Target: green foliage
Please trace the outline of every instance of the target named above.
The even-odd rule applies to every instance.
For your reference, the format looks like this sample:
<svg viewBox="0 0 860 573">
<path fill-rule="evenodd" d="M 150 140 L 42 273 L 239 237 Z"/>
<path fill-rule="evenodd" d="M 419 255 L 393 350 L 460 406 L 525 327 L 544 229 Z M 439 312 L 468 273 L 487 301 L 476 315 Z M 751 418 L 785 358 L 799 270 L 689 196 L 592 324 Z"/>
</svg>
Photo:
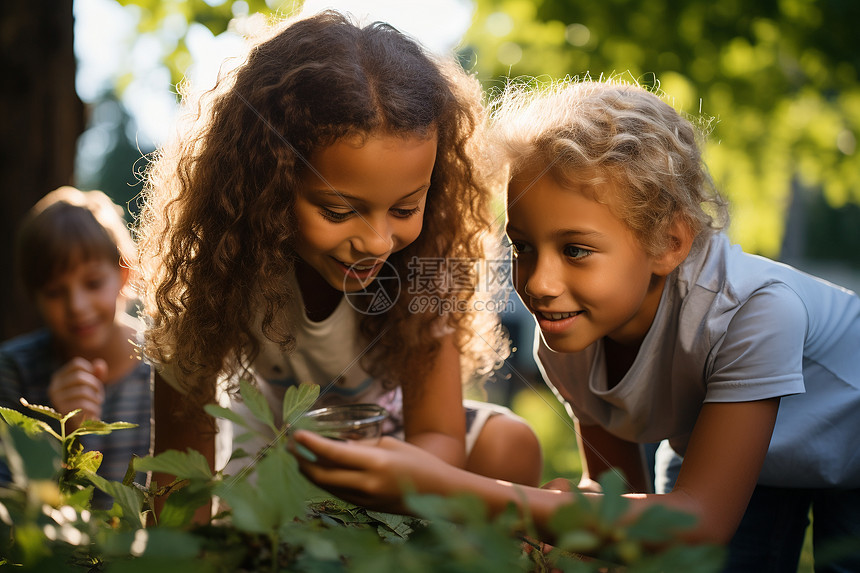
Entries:
<svg viewBox="0 0 860 573">
<path fill-rule="evenodd" d="M 715 548 L 675 545 L 673 534 L 691 524 L 688 516 L 654 508 L 629 525 L 621 520 L 627 506 L 621 477 L 610 473 L 601 482 L 606 495 L 598 500 L 579 495 L 574 503 L 561 509 L 551 523 L 559 542 L 551 551 L 532 550 L 536 534 L 530 520 L 513 507 L 492 520 L 483 502 L 475 497 L 408 496 L 407 505 L 416 518 L 370 511 L 330 497 L 304 479 L 290 450 L 290 427 L 316 400 L 320 387 L 308 385 L 287 389 L 282 406 L 284 423 L 279 427 L 258 390 L 249 383 L 241 383 L 241 393 L 254 417 L 276 431 L 276 437 L 235 477 L 211 472 L 203 456 L 195 451 L 169 451 L 154 457 L 135 459 L 124 483 L 107 481 L 95 474 L 99 457 L 79 452 L 71 445 L 79 433 L 120 430 L 130 425 L 95 422 L 73 432 L 65 433 L 66 418 L 47 408 L 30 408 L 61 423 L 59 432 L 37 419 L 4 408 L 0 433 L 3 455 L 13 472 L 13 484 L 0 490 L 0 556 L 28 571 L 151 572 L 227 572 L 242 571 L 371 572 L 401 569 L 412 572 L 583 571 L 623 571 L 640 572 L 679 570 L 698 572 L 717 571 L 721 555 Z M 173 483 L 142 486 L 130 482 L 135 471 L 163 472 L 177 476 Z M 191 523 L 195 512 L 217 498 L 228 506 L 204 525 Z M 93 487 L 112 495 L 115 505 L 108 511 L 94 511 L 88 506 Z M 208 410 L 250 428 L 249 422 L 213 405 Z M 155 498 L 169 494 L 156 524 L 151 512 Z M 583 560 L 575 555 L 586 550 L 598 558 Z"/>
<path fill-rule="evenodd" d="M 582 472 L 575 431 L 572 420 L 559 400 L 551 393 L 541 379 L 535 379 L 527 388 L 515 394 L 511 402 L 511 410 L 526 419 L 537 435 L 543 451 L 543 482 L 559 477 L 578 481 Z"/>
<path fill-rule="evenodd" d="M 840 207 L 847 202 L 860 203 L 860 154 L 856 152 L 860 131 L 860 59 L 853 24 L 860 19 L 860 3 L 839 0 L 762 2 L 686 0 L 609 0 L 605 2 L 529 0 L 476 0 L 476 14 L 461 51 L 462 59 L 491 90 L 521 76 L 536 76 L 541 79 L 621 74 L 650 86 L 659 83 L 673 106 L 695 118 L 704 115 L 704 125 L 713 127 L 705 155 L 717 183 L 733 203 L 733 235 L 748 250 L 772 256 L 779 254 L 784 219 L 793 185 L 822 192 L 831 206 Z"/>
<path fill-rule="evenodd" d="M 649 86 L 660 85 L 670 103 L 699 123 L 709 135 L 705 156 L 716 183 L 732 202 L 732 235 L 746 250 L 770 256 L 779 256 L 787 211 L 794 189 L 822 195 L 832 209 L 860 201 L 860 80 L 857 73 L 860 63 L 853 24 L 860 19 L 860 4 L 843 0 L 788 0 L 760 3 L 695 0 L 611 0 L 602 3 L 584 0 L 475 0 L 475 17 L 458 53 L 465 67 L 475 72 L 490 92 L 524 77 L 536 77 L 543 81 L 571 76 L 619 74 Z M 156 37 L 174 85 L 180 84 L 192 60 L 185 41 L 190 25 L 203 25 L 216 36 L 249 16 L 263 19 L 293 14 L 302 6 L 302 0 L 225 0 L 220 2 L 168 0 L 117 0 L 138 14 L 138 32 Z M 839 252 L 809 254 L 837 259 Z M 120 93 L 130 77 L 117 81 Z"/>
<path fill-rule="evenodd" d="M 223 0 L 219 2 L 200 0 L 116 0 L 121 5 L 135 10 L 138 15 L 138 31 L 142 34 L 150 34 L 159 40 L 164 58 L 164 62 L 170 71 L 172 83 L 176 86 L 182 81 L 191 62 L 191 55 L 185 41 L 190 26 L 195 24 L 205 26 L 212 35 L 216 36 L 227 31 L 236 17 L 258 14 L 263 17 L 280 17 L 293 14 L 301 8 L 302 0 Z M 127 77 L 118 83 L 117 87 L 121 92 L 123 85 L 130 82 L 131 78 Z"/>
</svg>

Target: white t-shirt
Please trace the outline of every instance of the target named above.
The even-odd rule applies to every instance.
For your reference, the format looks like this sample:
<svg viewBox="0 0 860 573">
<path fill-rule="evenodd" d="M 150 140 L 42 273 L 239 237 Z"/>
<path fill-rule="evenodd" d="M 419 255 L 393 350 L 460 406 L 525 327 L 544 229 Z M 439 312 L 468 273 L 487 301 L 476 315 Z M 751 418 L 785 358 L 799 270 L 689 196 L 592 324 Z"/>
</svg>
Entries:
<svg viewBox="0 0 860 573">
<path fill-rule="evenodd" d="M 402 430 L 402 396 L 399 388 L 386 388 L 383 383 L 366 372 L 361 365 L 361 359 L 371 346 L 360 338 L 358 326 L 360 316 L 344 296 L 331 315 L 319 322 L 310 321 L 305 312 L 298 284 L 294 280 L 292 286 L 296 296 L 290 307 L 291 325 L 296 347 L 290 352 L 285 352 L 275 343 L 260 335 L 260 352 L 253 365 L 258 382 L 257 387 L 266 396 L 278 426 L 282 421 L 280 417 L 284 392 L 291 386 L 304 383 L 320 385 L 320 396 L 314 408 L 347 403 L 374 403 L 383 406 L 390 413 L 382 431 L 389 434 Z M 222 467 L 231 454 L 232 432 L 242 430 L 220 420 L 216 451 L 216 467 Z M 244 402 L 224 396 L 221 403 L 247 420 L 254 419 Z M 241 447 L 252 454 L 267 443 L 263 440 L 255 439 L 241 443 Z M 257 430 L 268 434 L 265 427 L 258 425 Z"/>
<path fill-rule="evenodd" d="M 854 293 L 765 258 L 745 254 L 722 234 L 713 236 L 701 251 L 692 254 L 666 281 L 657 314 L 628 373 L 613 389 L 607 386 L 602 340 L 578 353 L 556 353 L 543 344 L 538 330 L 534 353 L 546 381 L 582 424 L 598 424 L 622 439 L 642 443 L 669 439 L 674 449 L 683 454 L 703 402 L 736 402 L 781 397 L 778 419 L 758 483 L 789 487 L 860 487 L 860 299 Z"/>
</svg>

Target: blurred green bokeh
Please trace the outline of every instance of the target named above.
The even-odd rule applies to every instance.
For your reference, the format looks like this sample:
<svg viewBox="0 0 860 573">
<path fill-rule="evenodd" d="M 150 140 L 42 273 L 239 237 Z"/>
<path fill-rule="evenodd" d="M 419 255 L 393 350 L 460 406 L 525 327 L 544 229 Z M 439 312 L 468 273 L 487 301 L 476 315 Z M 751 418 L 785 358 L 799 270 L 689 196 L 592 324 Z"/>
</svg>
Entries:
<svg viewBox="0 0 860 573">
<path fill-rule="evenodd" d="M 759 2 L 688 0 L 552 0 L 476 0 L 476 16 L 460 51 L 466 66 L 474 70 L 490 90 L 501 88 L 510 77 L 533 76 L 548 80 L 552 78 L 617 75 L 663 90 L 669 103 L 711 129 L 705 156 L 715 180 L 732 205 L 731 235 L 749 251 L 773 257 L 779 256 L 791 193 L 822 194 L 831 209 L 860 201 L 860 155 L 856 152 L 860 130 L 860 86 L 857 72 L 860 61 L 860 45 L 854 28 L 860 17 L 860 4 L 851 0 L 771 0 Z M 846 261 L 860 264 L 855 244 Z"/>
<path fill-rule="evenodd" d="M 669 102 L 709 132 L 705 156 L 718 187 L 731 200 L 732 212 L 731 236 L 748 251 L 780 258 L 789 208 L 794 203 L 816 212 L 791 231 L 804 236 L 792 255 L 839 261 L 860 269 L 860 154 L 856 153 L 860 129 L 860 42 L 854 28 L 860 20 L 860 4 L 854 0 L 763 0 L 759 2 L 691 0 L 474 0 L 474 18 L 457 51 L 465 67 L 476 74 L 490 94 L 521 77 L 535 77 L 542 81 L 571 77 L 616 75 L 661 89 Z M 180 83 L 191 59 L 184 39 L 191 23 L 203 24 L 216 36 L 247 15 L 283 16 L 300 9 L 303 0 L 116 0 L 137 14 L 139 32 L 157 37 L 174 85 Z M 129 84 L 133 70 L 116 80 L 117 92 Z M 112 182 L 91 182 L 111 192 Z"/>
</svg>

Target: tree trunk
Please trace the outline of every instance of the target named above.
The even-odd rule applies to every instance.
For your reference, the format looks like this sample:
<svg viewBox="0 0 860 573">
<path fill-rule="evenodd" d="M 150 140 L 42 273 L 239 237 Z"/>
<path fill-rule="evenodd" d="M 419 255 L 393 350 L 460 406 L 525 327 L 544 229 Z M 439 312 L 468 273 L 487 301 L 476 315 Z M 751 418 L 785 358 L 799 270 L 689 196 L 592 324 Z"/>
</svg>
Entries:
<svg viewBox="0 0 860 573">
<path fill-rule="evenodd" d="M 77 139 L 84 127 L 83 106 L 75 91 L 75 69 L 72 0 L 4 0 L 0 5 L 0 154 L 0 292 L 0 341 L 29 330 L 38 324 L 34 310 L 15 277 L 13 255 L 15 233 L 23 215 L 42 196 L 59 186 L 72 183 Z"/>
</svg>

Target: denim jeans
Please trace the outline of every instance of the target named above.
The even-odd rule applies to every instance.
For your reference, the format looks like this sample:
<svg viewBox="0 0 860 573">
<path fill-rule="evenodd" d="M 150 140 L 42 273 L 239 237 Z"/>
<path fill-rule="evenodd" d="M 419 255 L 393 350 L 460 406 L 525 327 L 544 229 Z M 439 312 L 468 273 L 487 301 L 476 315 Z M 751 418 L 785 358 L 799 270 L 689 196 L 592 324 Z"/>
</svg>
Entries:
<svg viewBox="0 0 860 573">
<path fill-rule="evenodd" d="M 813 520 L 813 542 L 816 573 L 860 573 L 860 490 L 782 488 L 758 485 L 754 491 L 742 521 L 728 547 L 727 561 L 723 571 L 727 573 L 796 573 L 811 509 Z M 656 456 L 656 492 L 663 493 L 670 491 L 682 459 L 664 443 L 658 449 Z"/>
</svg>

